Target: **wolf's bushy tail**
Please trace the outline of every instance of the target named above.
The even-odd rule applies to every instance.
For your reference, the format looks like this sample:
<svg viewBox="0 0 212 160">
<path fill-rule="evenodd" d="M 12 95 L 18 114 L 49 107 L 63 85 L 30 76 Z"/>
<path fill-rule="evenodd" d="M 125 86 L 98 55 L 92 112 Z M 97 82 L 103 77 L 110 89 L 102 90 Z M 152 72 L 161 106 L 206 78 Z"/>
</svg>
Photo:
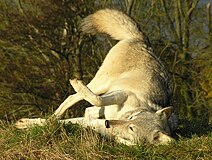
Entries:
<svg viewBox="0 0 212 160">
<path fill-rule="evenodd" d="M 123 13 L 119 11 L 111 9 L 102 9 L 90 15 L 83 19 L 81 24 L 80 27 L 82 31 L 82 32 L 87 33 L 96 34 L 97 32 L 101 33 L 105 33 L 110 35 L 113 38 L 117 40 L 134 39 L 143 39 L 143 35 L 139 30 L 136 23 L 129 17 Z"/>
</svg>

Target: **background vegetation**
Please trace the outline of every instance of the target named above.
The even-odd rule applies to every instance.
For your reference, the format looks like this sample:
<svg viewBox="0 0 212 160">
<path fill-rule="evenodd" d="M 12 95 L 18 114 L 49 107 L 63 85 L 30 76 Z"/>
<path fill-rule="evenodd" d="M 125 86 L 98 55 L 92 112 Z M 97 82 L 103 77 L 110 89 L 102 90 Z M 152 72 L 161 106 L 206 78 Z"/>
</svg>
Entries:
<svg viewBox="0 0 212 160">
<path fill-rule="evenodd" d="M 204 158 L 209 156 L 206 149 L 212 148 L 207 141 L 211 142 L 212 104 L 212 44 L 211 7 L 209 0 L 187 0 L 183 1 L 175 0 L 171 1 L 161 0 L 127 0 L 123 1 L 111 0 L 35 0 L 0 0 L 0 120 L 2 124 L 0 141 L 5 149 L 4 155 L 20 145 L 32 145 L 39 148 L 40 143 L 36 144 L 38 139 L 53 132 L 45 132 L 49 130 L 39 128 L 25 133 L 18 131 L 11 127 L 6 127 L 8 122 L 12 122 L 22 117 L 44 117 L 50 115 L 69 94 L 73 93 L 68 80 L 71 78 L 83 79 L 84 82 L 89 82 L 95 74 L 108 51 L 116 42 L 107 37 L 101 35 L 95 36 L 82 35 L 78 28 L 81 19 L 99 9 L 104 8 L 113 8 L 121 10 L 131 16 L 137 22 L 141 29 L 148 37 L 154 51 L 166 64 L 173 78 L 174 86 L 174 91 L 173 104 L 180 116 L 179 134 L 184 137 L 191 137 L 197 135 L 192 141 L 186 140 L 180 141 L 172 146 L 176 150 L 179 146 L 183 148 L 180 152 L 192 143 L 194 147 L 199 145 L 199 141 L 198 136 L 206 135 L 200 141 L 202 145 L 198 153 Z M 110 142 L 106 142 L 102 139 L 94 144 L 99 144 L 98 149 L 94 147 L 91 151 L 85 152 L 90 154 L 97 150 L 99 152 L 89 156 L 93 156 L 100 160 L 102 156 L 116 158 L 127 154 L 121 155 L 123 152 L 122 147 L 118 147 L 116 151 L 112 151 L 113 146 L 109 146 Z M 66 137 L 69 132 L 65 134 L 64 129 L 60 127 L 60 133 L 54 137 L 55 143 L 60 143 L 57 145 L 66 145 L 66 142 L 74 143 L 74 136 Z M 75 117 L 83 114 L 84 108 L 89 105 L 85 101 L 72 108 L 66 113 L 65 117 Z M 140 148 L 127 148 L 130 152 L 126 159 L 134 159 L 130 155 L 142 150 L 144 154 L 142 156 L 150 154 L 159 154 L 162 149 L 151 151 L 142 147 Z M 46 144 L 44 151 L 42 149 L 35 152 L 35 156 L 47 151 L 52 144 Z M 161 153 L 161 160 L 167 153 L 171 159 L 171 154 L 163 151 L 172 149 L 166 146 Z M 61 151 L 64 157 L 57 159 L 64 159 L 65 155 L 71 153 L 70 150 L 62 150 L 52 147 Z M 113 157 L 114 152 L 121 153 L 116 156 Z M 10 152 L 15 158 L 17 153 Z M 58 140 L 65 140 L 64 144 Z M 87 143 L 83 139 L 80 143 Z M 16 146 L 10 150 L 11 145 Z M 32 160 L 37 158 L 30 157 Z M 5 135 L 10 138 L 4 138 Z M 188 158 L 193 159 L 192 156 Z"/>
</svg>

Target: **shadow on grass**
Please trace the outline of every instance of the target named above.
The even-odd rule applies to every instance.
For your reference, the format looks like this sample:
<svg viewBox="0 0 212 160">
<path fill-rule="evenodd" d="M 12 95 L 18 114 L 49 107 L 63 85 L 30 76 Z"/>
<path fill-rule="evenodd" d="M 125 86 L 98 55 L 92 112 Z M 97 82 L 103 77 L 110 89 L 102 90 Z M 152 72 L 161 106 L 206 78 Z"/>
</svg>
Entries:
<svg viewBox="0 0 212 160">
<path fill-rule="evenodd" d="M 185 119 L 180 119 L 179 122 L 179 126 L 177 130 L 176 131 L 176 139 L 179 136 L 188 138 L 192 138 L 193 134 L 194 135 L 200 136 L 210 134 L 208 133 L 212 132 L 212 124 L 210 124 L 206 121 L 201 119 L 195 119 L 191 120 Z"/>
</svg>

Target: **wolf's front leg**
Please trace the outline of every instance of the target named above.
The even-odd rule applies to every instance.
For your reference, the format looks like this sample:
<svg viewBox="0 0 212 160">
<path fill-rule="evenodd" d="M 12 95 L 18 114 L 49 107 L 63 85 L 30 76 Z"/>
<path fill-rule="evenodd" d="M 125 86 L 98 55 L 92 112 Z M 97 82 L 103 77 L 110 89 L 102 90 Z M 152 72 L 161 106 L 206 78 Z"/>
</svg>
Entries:
<svg viewBox="0 0 212 160">
<path fill-rule="evenodd" d="M 36 125 L 42 126 L 46 124 L 46 119 L 37 118 L 33 119 L 23 118 L 19 120 L 15 123 L 15 127 L 19 129 L 24 129 L 32 127 Z"/>
<path fill-rule="evenodd" d="M 102 134 L 103 135 L 110 135 L 111 129 L 108 129 L 106 126 L 106 120 L 104 119 L 90 119 L 83 117 L 77 117 L 79 118 L 74 118 L 62 120 L 59 120 L 59 123 L 66 124 L 70 123 L 75 124 L 77 124 L 83 127 L 89 127 L 97 132 Z"/>
</svg>

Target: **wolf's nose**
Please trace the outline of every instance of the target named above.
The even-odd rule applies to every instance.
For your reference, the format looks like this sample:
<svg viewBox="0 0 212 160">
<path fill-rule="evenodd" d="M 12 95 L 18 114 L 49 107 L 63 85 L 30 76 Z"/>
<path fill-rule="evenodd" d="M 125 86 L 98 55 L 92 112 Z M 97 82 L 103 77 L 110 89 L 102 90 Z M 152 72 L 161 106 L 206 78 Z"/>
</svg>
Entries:
<svg viewBox="0 0 212 160">
<path fill-rule="evenodd" d="M 105 126 L 106 128 L 110 128 L 110 125 L 109 120 L 106 120 L 105 122 Z"/>
<path fill-rule="evenodd" d="M 175 140 L 171 137 L 161 132 L 159 134 L 159 139 L 158 137 L 159 143 L 160 144 L 165 145 Z"/>
</svg>

